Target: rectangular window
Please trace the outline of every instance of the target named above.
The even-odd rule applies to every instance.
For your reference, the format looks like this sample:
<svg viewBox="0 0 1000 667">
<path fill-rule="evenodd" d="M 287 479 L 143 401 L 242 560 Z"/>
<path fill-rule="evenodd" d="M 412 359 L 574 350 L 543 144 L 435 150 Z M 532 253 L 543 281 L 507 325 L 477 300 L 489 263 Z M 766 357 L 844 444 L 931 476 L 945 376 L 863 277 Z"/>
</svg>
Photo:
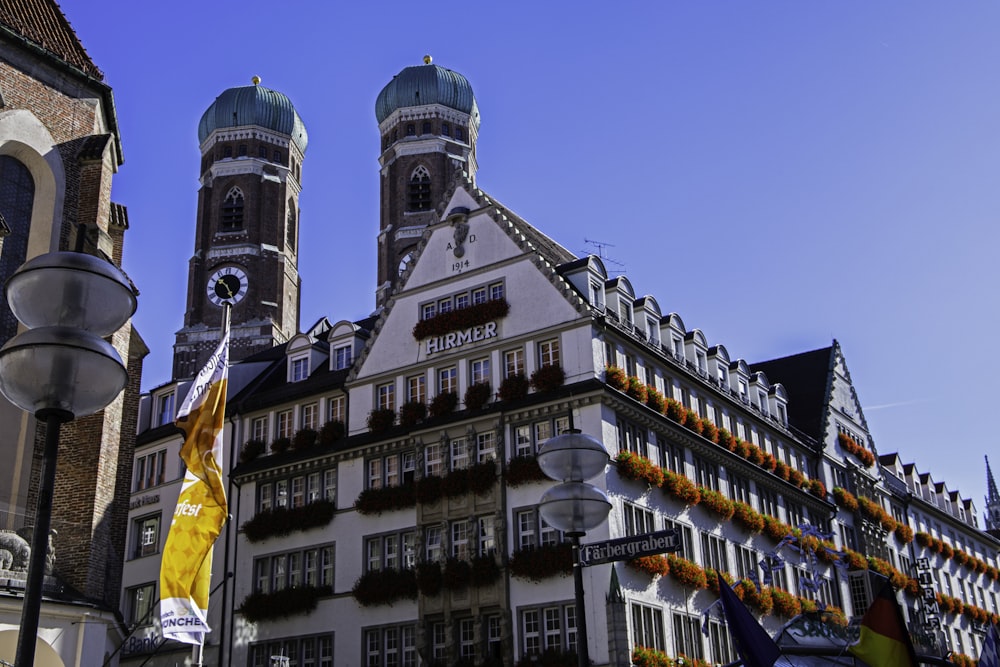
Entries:
<svg viewBox="0 0 1000 667">
<path fill-rule="evenodd" d="M 342 394 L 337 396 L 333 396 L 328 399 L 327 417 L 328 421 L 334 421 L 342 423 L 346 423 L 345 404 L 345 398 Z"/>
<path fill-rule="evenodd" d="M 499 300 L 504 298 L 505 291 L 503 283 L 494 283 L 489 286 L 490 300 Z"/>
<path fill-rule="evenodd" d="M 165 476 L 166 450 L 161 450 L 136 459 L 134 474 L 134 491 L 139 491 L 154 487 L 165 483 Z"/>
<path fill-rule="evenodd" d="M 726 627 L 717 619 L 711 618 L 708 622 L 708 635 L 711 652 L 710 659 L 716 664 L 727 664 L 732 662 L 737 658 L 733 645 L 730 633 Z"/>
<path fill-rule="evenodd" d="M 493 515 L 486 515 L 478 518 L 477 534 L 478 542 L 478 549 L 477 554 L 483 556 L 492 554 L 495 549 L 495 525 Z"/>
<path fill-rule="evenodd" d="M 305 380 L 309 374 L 309 360 L 307 356 L 302 358 L 294 359 L 291 362 L 291 374 L 290 381 L 295 382 Z"/>
<path fill-rule="evenodd" d="M 517 532 L 516 539 L 519 548 L 525 548 L 556 544 L 562 541 L 561 533 L 547 524 L 535 508 L 514 511 Z"/>
<path fill-rule="evenodd" d="M 305 477 L 301 476 L 298 476 L 291 479 L 291 507 L 296 508 L 301 507 L 305 505 Z"/>
<path fill-rule="evenodd" d="M 454 297 L 455 308 L 460 309 L 467 308 L 470 304 L 470 297 L 468 293 L 464 293 L 458 294 Z"/>
<path fill-rule="evenodd" d="M 532 430 L 530 425 L 523 425 L 515 427 L 514 434 L 515 456 L 525 456 L 534 454 L 534 450 L 532 438 Z"/>
<path fill-rule="evenodd" d="M 552 340 L 543 341 L 538 344 L 538 367 L 549 366 L 556 366 L 560 365 L 560 360 L 559 343 L 558 339 L 550 339 Z"/>
<path fill-rule="evenodd" d="M 137 558 L 154 554 L 159 553 L 159 535 L 161 515 L 157 514 L 133 520 L 133 549 L 132 558 Z"/>
<path fill-rule="evenodd" d="M 449 296 L 448 298 L 440 299 L 438 302 L 438 312 L 443 314 L 452 311 L 452 300 Z"/>
<path fill-rule="evenodd" d="M 463 618 L 458 621 L 459 658 L 471 660 L 475 657 L 475 623 L 473 618 Z"/>
<path fill-rule="evenodd" d="M 635 536 L 649 533 L 654 531 L 654 515 L 652 511 L 627 502 L 623 503 L 625 531 L 625 536 Z"/>
<path fill-rule="evenodd" d="M 278 412 L 276 416 L 277 420 L 276 425 L 276 438 L 291 438 L 293 433 L 293 417 L 292 410 L 289 409 Z"/>
<path fill-rule="evenodd" d="M 490 383 L 491 377 L 490 366 L 490 362 L 489 358 L 484 358 L 470 361 L 470 371 L 471 381 L 473 384 L 486 383 Z"/>
<path fill-rule="evenodd" d="M 352 346 L 350 344 L 337 347 L 334 350 L 334 370 L 342 370 L 350 368 L 353 360 L 352 357 Z"/>
<path fill-rule="evenodd" d="M 464 560 L 469 559 L 470 555 L 469 536 L 470 538 L 470 526 L 468 520 L 458 520 L 451 523 L 450 548 L 452 557 Z"/>
<path fill-rule="evenodd" d="M 251 422 L 251 439 L 262 442 L 267 442 L 269 438 L 268 425 L 268 417 L 266 416 L 254 418 Z"/>
<path fill-rule="evenodd" d="M 302 406 L 301 411 L 301 428 L 303 429 L 318 430 L 318 415 L 319 409 L 317 403 L 311 403 Z"/>
<path fill-rule="evenodd" d="M 556 605 L 547 607 L 521 610 L 522 655 L 528 656 L 541 654 L 545 650 L 563 651 L 575 649 L 576 643 L 576 628 L 575 605 Z"/>
<path fill-rule="evenodd" d="M 457 368 L 453 366 L 444 369 L 440 369 L 438 373 L 438 394 L 449 393 L 457 393 Z"/>
<path fill-rule="evenodd" d="M 415 625 L 404 625 L 379 628 L 367 628 L 363 630 L 365 667 L 416 667 L 417 661 L 415 642 Z M 325 638 L 329 640 L 328 655 L 329 662 L 323 663 L 325 645 L 320 643 L 319 650 L 321 662 L 318 667 L 333 667 L 332 638 Z M 288 667 L 298 667 L 293 661 Z M 271 666 L 268 661 L 262 665 Z"/>
<path fill-rule="evenodd" d="M 425 533 L 425 559 L 429 562 L 437 562 L 441 560 L 442 550 L 442 539 L 441 526 L 427 526 Z"/>
<path fill-rule="evenodd" d="M 758 559 L 755 551 L 742 545 L 735 545 L 736 567 L 736 573 L 739 579 L 749 579 L 753 580 L 757 575 Z"/>
<path fill-rule="evenodd" d="M 494 430 L 476 434 L 477 460 L 479 464 L 487 461 L 496 459 L 496 435 Z"/>
<path fill-rule="evenodd" d="M 126 598 L 125 621 L 130 625 L 151 625 L 153 621 L 156 583 L 148 583 L 142 585 L 126 589 Z"/>
<path fill-rule="evenodd" d="M 437 313 L 436 307 L 436 303 L 429 303 L 427 304 L 423 304 L 421 308 L 421 319 L 426 320 L 435 317 Z"/>
<path fill-rule="evenodd" d="M 669 529 L 676 528 L 680 531 L 681 543 L 681 549 L 676 555 L 694 562 L 693 539 L 693 533 L 691 527 L 678 522 L 675 522 L 669 519 L 664 519 L 664 528 Z"/>
<path fill-rule="evenodd" d="M 421 375 L 411 376 L 407 378 L 407 401 L 414 403 L 426 403 L 426 376 L 422 374 Z"/>
<path fill-rule="evenodd" d="M 632 625 L 632 646 L 652 648 L 661 651 L 665 650 L 663 623 L 663 610 L 643 604 L 631 603 Z"/>
<path fill-rule="evenodd" d="M 487 302 L 487 293 L 486 288 L 478 288 L 473 290 L 472 291 L 472 303 L 475 305 Z"/>
<path fill-rule="evenodd" d="M 504 377 L 506 378 L 524 374 L 524 352 L 522 348 L 515 349 L 504 351 Z"/>
<path fill-rule="evenodd" d="M 748 504 L 750 503 L 750 488 L 749 481 L 745 478 L 729 473 L 729 478 L 730 496 L 732 500 Z"/>
<path fill-rule="evenodd" d="M 674 655 L 683 654 L 691 658 L 700 660 L 704 659 L 700 628 L 700 623 L 698 618 L 677 613 L 673 613 L 673 625 Z"/>
<path fill-rule="evenodd" d="M 170 393 L 165 395 L 158 397 L 157 404 L 157 421 L 156 425 L 163 425 L 171 423 L 175 420 L 175 393 Z"/>
<path fill-rule="evenodd" d="M 759 506 L 760 512 L 776 518 L 778 517 L 778 505 L 777 496 L 775 492 L 757 486 Z"/>
<path fill-rule="evenodd" d="M 720 571 L 729 572 L 726 542 L 723 538 L 702 532 L 701 537 L 702 559 L 702 564 Z"/>
<path fill-rule="evenodd" d="M 469 450 L 467 441 L 465 437 L 452 439 L 450 445 L 450 470 L 458 470 L 467 468 L 469 464 Z"/>
<path fill-rule="evenodd" d="M 377 386 L 376 391 L 376 404 L 378 409 L 395 411 L 395 382 L 389 382 Z"/>
<path fill-rule="evenodd" d="M 698 456 L 694 456 L 696 478 L 695 481 L 699 485 L 717 492 L 719 487 L 718 481 L 719 477 L 718 468 L 715 464 L 705 460 Z"/>
<path fill-rule="evenodd" d="M 425 461 L 425 476 L 440 476 L 443 470 L 442 453 L 442 445 L 438 443 L 427 444 L 424 451 Z"/>
</svg>

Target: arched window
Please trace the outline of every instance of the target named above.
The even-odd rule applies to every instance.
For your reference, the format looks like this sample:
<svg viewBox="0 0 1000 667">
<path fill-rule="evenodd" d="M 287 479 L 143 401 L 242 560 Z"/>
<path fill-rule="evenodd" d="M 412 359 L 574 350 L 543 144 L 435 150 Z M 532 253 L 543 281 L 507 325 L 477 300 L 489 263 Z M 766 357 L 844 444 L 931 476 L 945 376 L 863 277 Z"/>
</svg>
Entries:
<svg viewBox="0 0 1000 667">
<path fill-rule="evenodd" d="M 0 210 L 10 230 L 10 235 L 4 239 L 0 256 L 0 284 L 4 284 L 13 273 L 26 259 L 35 188 L 34 181 L 28 169 L 19 161 L 9 156 L 0 156 Z M 18 323 L 10 309 L 6 299 L 0 299 L 0 341 L 5 341 L 16 334 Z"/>
<path fill-rule="evenodd" d="M 240 188 L 234 187 L 227 194 L 222 207 L 221 231 L 237 231 L 243 229 L 244 196 Z"/>
<path fill-rule="evenodd" d="M 293 253 L 296 252 L 296 238 L 297 234 L 296 225 L 296 216 L 295 203 L 293 199 L 288 200 L 286 227 L 286 245 Z"/>
<path fill-rule="evenodd" d="M 408 210 L 413 211 L 426 211 L 431 209 L 431 190 L 430 175 L 427 169 L 421 165 L 414 170 L 411 176 L 408 186 Z"/>
</svg>

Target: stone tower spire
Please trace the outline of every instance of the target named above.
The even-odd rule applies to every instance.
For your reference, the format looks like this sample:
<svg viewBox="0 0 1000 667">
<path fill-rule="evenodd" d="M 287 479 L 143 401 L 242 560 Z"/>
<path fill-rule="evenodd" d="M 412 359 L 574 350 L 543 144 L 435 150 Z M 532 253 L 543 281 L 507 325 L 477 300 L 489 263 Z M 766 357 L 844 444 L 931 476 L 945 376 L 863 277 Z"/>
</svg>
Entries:
<svg viewBox="0 0 1000 667">
<path fill-rule="evenodd" d="M 995 534 L 1000 533 L 1000 494 L 989 464 L 988 456 L 985 456 L 987 477 L 986 516 L 986 530 Z"/>
</svg>

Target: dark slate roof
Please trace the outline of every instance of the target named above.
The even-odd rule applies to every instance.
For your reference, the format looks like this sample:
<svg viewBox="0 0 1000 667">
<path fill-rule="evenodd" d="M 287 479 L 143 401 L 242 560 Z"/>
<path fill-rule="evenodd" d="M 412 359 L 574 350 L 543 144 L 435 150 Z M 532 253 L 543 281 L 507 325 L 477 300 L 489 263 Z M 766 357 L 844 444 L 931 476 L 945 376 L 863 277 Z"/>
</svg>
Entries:
<svg viewBox="0 0 1000 667">
<path fill-rule="evenodd" d="M 788 418 L 791 425 L 819 441 L 823 439 L 823 424 L 834 359 L 834 347 L 828 347 L 781 358 L 748 364 L 752 372 L 763 371 L 771 383 L 781 383 L 788 392 Z"/>
<path fill-rule="evenodd" d="M 213 131 L 217 129 L 256 125 L 290 137 L 304 154 L 308 143 L 308 135 L 302 119 L 287 96 L 282 93 L 255 84 L 253 85 L 230 88 L 222 92 L 206 110 L 200 120 L 198 129 L 199 143 L 203 143 Z"/>
<path fill-rule="evenodd" d="M 439 104 L 471 115 L 476 106 L 475 98 L 470 84 L 464 76 L 456 72 L 433 64 L 427 64 L 405 68 L 388 83 L 377 96 L 375 108 L 377 121 L 380 123 L 399 108 L 435 104 Z"/>
<path fill-rule="evenodd" d="M 0 23 L 21 37 L 65 63 L 100 81 L 104 81 L 104 75 L 91 59 L 57 3 L 52 0 L 0 0 Z"/>
</svg>

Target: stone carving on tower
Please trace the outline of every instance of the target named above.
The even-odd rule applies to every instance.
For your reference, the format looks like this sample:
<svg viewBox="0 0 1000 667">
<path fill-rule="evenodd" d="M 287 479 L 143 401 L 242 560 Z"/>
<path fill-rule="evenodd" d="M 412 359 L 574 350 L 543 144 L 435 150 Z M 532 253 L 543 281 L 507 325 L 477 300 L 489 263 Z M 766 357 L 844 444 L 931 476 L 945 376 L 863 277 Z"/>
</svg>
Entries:
<svg viewBox="0 0 1000 667">
<path fill-rule="evenodd" d="M 191 378 L 204 364 L 217 343 L 222 329 L 222 303 L 232 303 L 230 357 L 234 362 L 291 339 L 298 332 L 300 279 L 297 267 L 301 168 L 308 138 L 301 118 L 285 95 L 262 86 L 256 76 L 252 85 L 227 89 L 207 108 L 198 126 L 202 158 L 195 247 L 189 266 L 187 305 L 183 327 L 175 336 L 173 378 Z"/>
<path fill-rule="evenodd" d="M 394 291 L 400 276 L 412 261 L 413 253 L 426 227 L 440 220 L 439 206 L 456 170 L 464 170 L 474 182 L 477 168 L 476 147 L 479 125 L 479 112 L 471 86 L 461 74 L 433 64 L 429 56 L 425 56 L 424 65 L 405 68 L 388 83 L 378 95 L 375 106 L 381 139 L 380 226 L 378 241 L 378 257 L 376 306 L 382 307 Z"/>
</svg>

